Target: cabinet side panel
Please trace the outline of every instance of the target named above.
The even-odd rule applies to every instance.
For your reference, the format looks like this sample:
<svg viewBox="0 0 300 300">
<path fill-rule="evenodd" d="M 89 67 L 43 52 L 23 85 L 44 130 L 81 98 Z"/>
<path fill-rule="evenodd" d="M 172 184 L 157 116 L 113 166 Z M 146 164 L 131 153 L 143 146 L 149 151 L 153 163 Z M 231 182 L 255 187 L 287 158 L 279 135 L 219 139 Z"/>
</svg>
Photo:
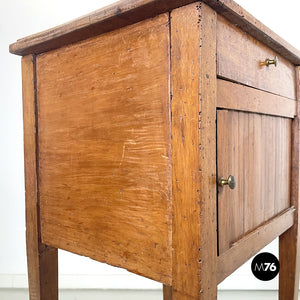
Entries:
<svg viewBox="0 0 300 300">
<path fill-rule="evenodd" d="M 170 142 L 169 73 L 169 36 L 168 13 L 155 18 L 94 38 L 41 55 L 37 59 L 40 177 L 40 194 L 42 239 L 45 243 L 113 265 L 125 268 L 131 271 L 167 284 L 171 282 L 171 210 L 170 197 L 171 191 Z"/>
</svg>

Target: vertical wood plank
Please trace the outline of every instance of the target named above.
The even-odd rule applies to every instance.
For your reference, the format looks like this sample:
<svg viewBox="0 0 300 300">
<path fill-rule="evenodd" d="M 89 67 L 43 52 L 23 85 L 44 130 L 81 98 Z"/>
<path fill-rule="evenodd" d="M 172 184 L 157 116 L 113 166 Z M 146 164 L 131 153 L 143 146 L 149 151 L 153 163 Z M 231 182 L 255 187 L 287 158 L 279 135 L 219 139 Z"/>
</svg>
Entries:
<svg viewBox="0 0 300 300">
<path fill-rule="evenodd" d="M 202 3 L 194 3 L 171 12 L 171 79 L 172 101 L 172 142 L 173 220 L 173 276 L 172 285 L 173 299 L 216 299 L 217 295 L 216 270 L 217 247 L 216 232 L 216 167 L 215 163 L 216 157 L 216 129 L 215 124 L 216 112 L 215 108 L 216 70 L 215 60 L 216 46 L 216 13 L 211 9 Z"/>
<path fill-rule="evenodd" d="M 284 177 L 284 174 L 285 164 L 283 164 L 283 160 L 285 155 L 285 146 L 282 141 L 283 141 L 285 136 L 284 125 L 284 120 L 285 119 L 282 118 L 278 119 L 279 129 L 278 133 L 279 137 L 278 139 L 279 141 L 279 149 L 278 147 L 279 155 L 279 159 L 277 163 L 278 163 L 279 167 L 279 171 L 277 175 L 278 177 L 278 181 L 279 193 L 278 197 L 279 197 L 278 201 L 279 201 L 277 206 L 278 212 L 282 211 L 284 202 L 284 185 L 286 185 Z"/>
<path fill-rule="evenodd" d="M 294 224 L 291 228 L 280 236 L 279 241 L 279 258 L 280 262 L 279 285 L 279 299 L 284 300 L 289 299 L 294 300 L 298 300 L 299 283 L 300 261 L 299 219 L 299 182 L 300 177 L 299 174 L 300 155 L 299 146 L 299 128 L 300 130 L 299 121 L 299 116 L 300 108 L 299 110 L 300 94 L 300 67 L 296 67 L 297 103 L 297 115 L 294 119 L 292 125 L 292 143 L 291 188 L 291 205 L 295 206 L 296 212 L 295 210 Z"/>
<path fill-rule="evenodd" d="M 246 114 L 224 110 L 217 111 L 217 118 L 219 126 L 217 126 L 217 141 L 218 163 L 218 177 L 227 177 L 233 174 L 237 182 L 236 187 L 233 191 L 227 187 L 218 187 L 218 213 L 219 217 L 218 230 L 220 238 L 219 241 L 219 251 L 222 253 L 231 247 L 231 244 L 243 236 L 244 230 L 244 204 L 243 189 L 244 185 L 243 168 L 243 164 L 239 162 L 242 157 L 238 156 L 244 153 L 244 145 L 243 141 L 244 133 L 244 121 Z M 227 131 L 223 131 L 225 127 Z"/>
<path fill-rule="evenodd" d="M 228 150 L 228 156 L 223 158 L 227 161 L 228 167 L 228 173 L 223 177 L 227 178 L 231 174 L 237 177 L 235 166 L 235 161 L 236 155 L 235 146 L 236 130 L 233 130 L 236 122 L 233 120 L 236 115 L 229 111 L 228 114 L 227 124 L 228 132 L 227 146 Z M 229 240 L 228 240 L 230 248 L 230 243 L 234 238 L 235 234 L 236 222 L 238 222 L 238 216 L 235 216 L 234 212 L 235 208 L 234 205 L 236 201 L 236 193 L 233 193 L 233 190 L 229 189 L 226 186 L 225 189 L 227 192 L 228 198 L 225 198 L 224 204 L 228 206 L 228 214 L 227 218 L 228 218 L 229 229 L 228 234 Z M 224 128 L 222 128 L 223 134 L 224 132 Z M 228 199 L 228 201 L 225 200 Z M 231 217 L 234 216 L 234 218 Z"/>
<path fill-rule="evenodd" d="M 247 199 L 245 205 L 244 213 L 245 223 L 245 228 L 244 232 L 246 233 L 248 232 L 253 228 L 254 224 L 254 214 L 252 213 L 254 204 L 253 202 L 254 196 L 254 189 L 253 191 L 254 181 L 253 169 L 254 163 L 254 154 L 255 150 L 254 145 L 254 114 L 249 114 L 248 119 L 248 144 L 249 148 L 248 153 L 248 160 L 246 163 L 248 167 L 248 180 Z"/>
<path fill-rule="evenodd" d="M 275 142 L 274 121 L 274 116 L 268 118 L 271 121 L 266 122 L 266 126 L 265 130 L 266 134 L 265 139 L 267 145 L 269 145 L 265 150 L 265 159 L 266 163 L 265 176 L 265 200 L 266 198 L 264 213 L 264 220 L 266 221 L 274 215 L 274 201 L 275 197 L 274 188 L 274 182 L 276 174 L 275 173 L 275 150 L 274 152 L 275 146 Z"/>
<path fill-rule="evenodd" d="M 171 12 L 171 75 L 172 111 L 172 211 L 173 218 L 172 227 L 173 231 L 172 238 L 173 247 L 172 268 L 172 279 L 173 299 L 186 299 L 199 297 L 200 287 L 200 253 L 199 249 L 201 245 L 200 238 L 200 206 L 199 201 L 200 183 L 198 149 L 199 141 L 198 128 L 199 108 L 199 90 L 200 38 L 200 27 L 197 23 L 198 13 L 195 3 L 175 10 Z"/>
<path fill-rule="evenodd" d="M 242 163 L 237 163 L 238 182 L 237 191 L 238 202 L 237 205 L 238 214 L 241 218 L 241 219 L 238 223 L 239 228 L 238 229 L 238 237 L 242 237 L 244 233 L 244 194 L 245 196 L 244 189 L 246 184 L 246 180 L 244 180 L 245 177 L 243 176 L 244 168 L 244 164 Z M 243 162 L 246 151 L 247 144 L 245 142 L 245 138 L 244 134 L 247 129 L 247 125 L 246 120 L 247 122 L 246 114 L 239 112 L 238 115 L 238 144 L 239 162 Z"/>
<path fill-rule="evenodd" d="M 284 179 L 288 182 L 290 182 L 291 178 L 291 153 L 292 133 L 292 123 L 290 122 L 285 122 L 285 131 L 286 133 L 285 140 L 288 141 L 285 148 L 285 152 L 284 161 L 286 161 L 285 168 Z M 283 210 L 291 205 L 290 194 L 290 186 L 286 185 L 284 186 L 285 198 L 284 196 Z"/>
<path fill-rule="evenodd" d="M 41 244 L 39 217 L 38 190 L 37 145 L 36 137 L 37 133 L 36 115 L 35 82 L 35 56 L 29 55 L 22 58 L 22 73 L 23 111 L 24 133 L 24 146 L 25 168 L 25 188 L 26 210 L 26 238 L 27 252 L 28 274 L 30 300 L 53 300 L 58 299 L 58 278 L 57 255 L 57 249 Z"/>
<path fill-rule="evenodd" d="M 253 203 L 252 210 L 248 212 L 253 215 L 253 228 L 257 227 L 263 220 L 264 215 L 263 212 L 263 201 L 261 193 L 262 189 L 261 187 L 262 183 L 261 181 L 262 177 L 261 171 L 262 169 L 261 161 L 262 163 L 262 149 L 261 124 L 261 114 L 253 114 L 254 122 L 254 145 L 253 143 L 254 151 L 254 158 L 252 167 L 253 173 L 252 172 L 253 180 L 253 187 L 252 185 L 253 193 Z"/>
<path fill-rule="evenodd" d="M 237 178 L 242 179 L 238 170 L 242 167 L 240 163 L 239 165 L 240 157 L 243 152 L 238 151 L 243 149 L 239 148 L 240 133 L 239 126 L 240 128 L 239 117 L 240 113 L 230 112 L 231 126 L 231 135 L 232 151 L 233 155 L 228 155 L 228 160 L 231 164 L 232 171 L 229 169 L 228 175 L 232 174 Z M 232 232 L 231 241 L 235 241 L 242 237 L 243 233 L 243 198 L 240 198 L 240 190 L 242 186 L 241 180 L 238 180 L 238 186 L 236 186 L 235 190 L 228 189 L 232 199 L 230 204 L 232 208 L 231 217 L 234 216 L 236 217 L 231 221 L 232 227 Z M 228 146 L 230 147 L 230 143 Z"/>
<path fill-rule="evenodd" d="M 230 235 L 230 231 L 228 229 L 230 225 L 231 212 L 230 211 L 230 205 L 224 200 L 229 198 L 229 189 L 218 186 L 218 234 L 219 248 L 219 252 L 222 253 L 229 248 Z M 217 112 L 217 154 L 218 152 L 217 168 L 218 178 L 226 176 L 229 174 L 228 167 L 228 139 L 227 134 L 224 134 L 224 127 L 228 128 L 228 110 L 222 110 Z M 229 133 L 229 130 L 225 131 Z"/>
<path fill-rule="evenodd" d="M 262 224 L 265 220 L 265 213 L 267 205 L 267 202 L 269 202 L 269 198 L 267 194 L 267 184 L 268 171 L 267 158 L 266 156 L 267 150 L 265 146 L 266 144 L 267 135 L 269 134 L 266 130 L 268 123 L 268 117 L 265 115 L 261 115 L 261 142 L 262 140 L 260 152 L 261 150 L 261 187 L 260 185 L 261 190 L 260 195 L 261 195 L 261 199 L 260 203 L 262 211 L 260 217 L 260 221 Z"/>
<path fill-rule="evenodd" d="M 274 190 L 275 194 L 274 207 L 274 212 L 276 215 L 279 211 L 280 193 L 279 194 L 280 189 L 279 187 L 279 183 L 280 177 L 279 179 L 280 166 L 279 162 L 280 158 L 280 119 L 276 119 L 275 122 L 274 126 L 275 132 L 275 163 L 274 161 L 275 169 L 275 181 Z"/>
<path fill-rule="evenodd" d="M 201 249 L 200 253 L 201 275 L 201 290 L 200 288 L 201 299 L 213 300 L 217 298 L 217 281 L 216 277 L 217 269 L 217 236 L 216 232 L 217 228 L 216 223 L 217 206 L 216 191 L 216 96 L 216 88 L 217 84 L 216 77 L 216 29 L 217 15 L 215 11 L 203 3 L 201 3 L 200 20 L 201 30 L 200 83 L 200 99 L 201 103 L 200 126 L 200 191 L 200 215 Z"/>
<path fill-rule="evenodd" d="M 250 158 L 249 156 L 253 154 L 250 152 L 249 135 L 249 114 L 244 114 L 244 132 L 243 139 L 244 149 L 244 153 L 242 161 L 243 169 L 242 175 L 243 187 L 243 197 L 244 201 L 243 206 L 243 224 L 243 231 L 244 233 L 248 231 L 249 227 L 249 221 L 248 217 L 249 217 L 248 211 L 249 205 L 249 163 L 248 163 Z M 244 178 L 248 178 L 248 180 L 244 180 Z"/>
<path fill-rule="evenodd" d="M 164 284 L 163 287 L 163 300 L 172 300 L 172 286 L 169 286 Z"/>
<path fill-rule="evenodd" d="M 278 183 L 279 193 L 278 198 L 277 209 L 278 213 L 290 206 L 290 186 L 285 183 L 290 181 L 291 156 L 291 123 L 288 119 L 284 118 L 280 118 L 279 123 L 279 127 L 280 127 L 278 132 L 279 138 L 278 137 L 279 143 L 279 161 L 277 162 L 279 167 L 278 178 Z M 287 141 L 284 144 L 283 141 Z"/>
</svg>

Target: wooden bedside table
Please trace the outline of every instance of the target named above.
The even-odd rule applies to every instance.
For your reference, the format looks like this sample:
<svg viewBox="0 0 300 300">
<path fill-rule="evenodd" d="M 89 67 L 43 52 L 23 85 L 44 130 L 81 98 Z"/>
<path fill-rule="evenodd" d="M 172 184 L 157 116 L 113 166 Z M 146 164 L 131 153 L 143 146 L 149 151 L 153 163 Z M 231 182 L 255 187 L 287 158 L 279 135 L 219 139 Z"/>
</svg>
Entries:
<svg viewBox="0 0 300 300">
<path fill-rule="evenodd" d="M 279 255 L 280 260 L 279 295 L 280 300 L 297 299 L 299 279 L 298 201 L 299 197 L 299 77 L 300 53 L 231 0 L 177 1 L 134 0 L 119 2 L 69 23 L 20 40 L 10 46 L 10 52 L 22 56 L 24 122 L 27 250 L 30 299 L 58 299 L 57 248 L 93 258 L 98 261 L 121 267 L 164 284 L 164 299 L 217 299 L 217 284 L 275 238 L 280 236 Z"/>
</svg>

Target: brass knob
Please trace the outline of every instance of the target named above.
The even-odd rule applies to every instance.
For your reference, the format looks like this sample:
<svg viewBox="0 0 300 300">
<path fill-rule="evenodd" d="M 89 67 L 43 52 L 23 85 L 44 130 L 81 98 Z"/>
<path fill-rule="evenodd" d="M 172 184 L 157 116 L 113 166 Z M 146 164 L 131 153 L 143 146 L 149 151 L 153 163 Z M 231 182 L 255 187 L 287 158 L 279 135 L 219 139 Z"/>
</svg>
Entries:
<svg viewBox="0 0 300 300">
<path fill-rule="evenodd" d="M 220 178 L 218 183 L 219 183 L 220 186 L 228 185 L 230 189 L 235 189 L 236 185 L 236 183 L 235 179 L 233 175 L 229 175 L 228 179 L 224 179 L 223 177 Z"/>
<path fill-rule="evenodd" d="M 268 58 L 265 60 L 264 65 L 268 66 L 272 64 L 274 64 L 275 67 L 277 67 L 278 63 L 278 59 L 276 55 L 274 58 L 275 59 L 270 59 Z"/>
</svg>

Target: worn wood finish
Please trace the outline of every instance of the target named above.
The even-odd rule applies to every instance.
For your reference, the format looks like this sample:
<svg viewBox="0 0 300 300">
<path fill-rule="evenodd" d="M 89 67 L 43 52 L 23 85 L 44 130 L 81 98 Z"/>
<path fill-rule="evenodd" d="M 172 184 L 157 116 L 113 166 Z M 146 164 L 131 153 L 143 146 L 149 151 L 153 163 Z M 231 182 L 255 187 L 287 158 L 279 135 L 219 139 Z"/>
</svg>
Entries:
<svg viewBox="0 0 300 300">
<path fill-rule="evenodd" d="M 120 266 L 134 272 L 166 284 L 171 284 L 171 176 L 169 62 L 169 40 L 168 13 L 152 19 L 73 45 L 37 57 L 37 66 L 39 117 L 40 202 L 41 212 L 42 242 L 116 266 Z"/>
<path fill-rule="evenodd" d="M 217 292 L 216 287 L 216 195 L 215 190 L 216 186 L 215 143 L 215 95 L 214 91 L 216 87 L 215 59 L 216 39 L 216 14 L 207 5 L 192 4 L 171 12 L 171 79 L 172 101 L 172 143 L 173 219 L 173 264 L 172 281 L 173 299 L 216 299 Z"/>
<path fill-rule="evenodd" d="M 295 76 L 294 67 L 292 63 L 280 56 L 275 52 L 231 23 L 222 16 L 218 16 L 217 29 L 217 72 L 218 76 L 232 80 L 237 82 L 292 99 L 295 99 Z M 259 65 L 267 58 L 273 59 L 277 54 L 279 62 L 277 66 L 271 65 L 268 67 Z"/>
<path fill-rule="evenodd" d="M 110 31 L 160 14 L 196 1 L 192 0 L 166 0 L 162 1 L 158 0 L 124 0 L 106 7 L 68 23 L 19 40 L 10 46 L 10 52 L 15 54 L 22 55 L 33 53 L 42 53 L 72 43 Z M 299 65 L 300 63 L 300 52 L 281 38 L 267 27 L 256 19 L 236 3 L 231 0 L 204 0 L 203 2 L 215 9 L 219 14 L 224 16 L 243 30 L 267 45 L 272 49 L 293 63 Z"/>
<path fill-rule="evenodd" d="M 172 276 L 173 299 L 191 299 L 200 297 L 201 266 L 200 261 L 201 256 L 200 249 L 201 245 L 200 232 L 200 194 L 199 153 L 198 148 L 199 142 L 199 116 L 200 106 L 199 102 L 200 54 L 199 44 L 201 36 L 199 24 L 197 24 L 199 13 L 194 3 L 185 7 L 177 9 L 171 12 L 171 58 L 172 128 L 172 181 L 173 185 L 172 200 L 173 229 L 172 242 L 173 251 Z"/>
<path fill-rule="evenodd" d="M 201 51 L 200 62 L 200 101 L 199 132 L 200 138 L 199 151 L 200 169 L 199 167 L 200 179 L 200 224 L 201 242 L 201 288 L 200 292 L 203 299 L 216 299 L 217 295 L 217 225 L 217 205 L 216 182 L 217 171 L 216 152 L 216 146 L 217 142 L 216 137 L 216 90 L 217 86 L 216 77 L 216 30 L 217 16 L 216 12 L 206 5 L 202 3 L 200 18 L 201 34 L 200 47 Z"/>
<path fill-rule="evenodd" d="M 239 84 L 234 83 L 226 80 L 218 79 L 217 82 L 217 106 L 220 108 L 250 112 L 293 118 L 296 114 L 296 106 L 297 102 L 288 98 L 272 94 Z"/>
<path fill-rule="evenodd" d="M 299 287 L 300 257 L 299 225 L 299 208 L 300 210 L 299 201 L 299 182 L 300 178 L 299 173 L 300 156 L 299 147 L 299 137 L 300 131 L 299 120 L 300 82 L 300 68 L 296 67 L 297 100 L 297 115 L 293 121 L 292 128 L 293 128 L 292 141 L 292 167 L 291 190 L 291 203 L 295 208 L 295 217 L 293 226 L 290 229 L 280 236 L 279 241 L 279 258 L 280 262 L 279 285 L 279 299 L 283 300 L 287 299 L 296 300 L 298 299 Z"/>
<path fill-rule="evenodd" d="M 273 201 L 268 201 L 264 203 L 264 220 L 266 221 L 275 215 L 275 211 L 278 212 L 275 209 L 276 205 L 277 199 L 274 186 L 274 180 L 276 180 L 276 164 L 274 163 L 269 165 L 263 169 L 266 171 L 262 173 L 263 179 L 263 185 L 264 187 L 262 195 L 263 198 L 273 199 Z M 263 160 L 266 166 L 266 161 L 275 162 L 276 160 L 276 151 L 273 150 L 276 149 L 276 124 L 275 119 L 276 117 L 271 116 L 268 118 L 264 117 L 264 121 L 262 125 L 265 135 L 263 139 L 268 146 L 263 153 Z"/>
<path fill-rule="evenodd" d="M 237 183 L 233 191 L 227 186 L 218 188 L 219 253 L 222 254 L 244 235 L 253 230 L 270 218 L 281 212 L 290 206 L 290 189 L 289 185 L 291 177 L 290 171 L 291 165 L 291 119 L 283 118 L 251 113 L 223 110 L 217 110 L 217 134 L 218 140 L 217 145 L 218 177 L 226 178 L 230 175 L 234 175 Z M 269 190 L 274 188 L 274 192 Z"/>
<path fill-rule="evenodd" d="M 299 65 L 300 63 L 299 59 L 300 55 L 300 51 L 289 44 L 266 26 L 250 14 L 238 4 L 231 0 L 205 0 L 206 3 L 216 10 L 218 14 L 223 16 L 227 19 L 245 32 L 249 34 L 259 41 L 266 45 L 285 58 L 294 64 Z"/>
<path fill-rule="evenodd" d="M 27 242 L 29 281 L 31 300 L 57 299 L 57 247 L 122 268 L 163 283 L 164 300 L 217 299 L 217 284 L 267 244 L 280 234 L 280 300 L 296 299 L 300 270 L 298 233 L 299 189 L 299 67 L 294 74 L 294 64 L 300 64 L 300 53 L 259 22 L 231 0 L 205 0 L 199 3 L 192 0 L 123 0 L 72 22 L 21 40 L 9 47 L 14 54 L 37 54 L 22 59 L 24 107 Z M 237 182 L 236 190 L 217 187 L 217 177 L 235 175 Z M 259 66 L 264 59 L 279 55 L 279 66 Z"/>
<path fill-rule="evenodd" d="M 278 236 L 289 229 L 294 224 L 294 220 L 295 208 L 291 207 L 286 210 L 272 219 L 271 219 L 250 233 L 245 236 L 240 240 L 232 245 L 232 248 L 231 248 L 219 256 L 217 262 L 218 269 L 217 278 L 217 282 L 220 283 L 221 282 L 234 271 L 254 255 Z M 285 256 L 288 260 L 289 255 Z M 281 298 L 284 299 L 293 299 L 291 298 Z"/>
<path fill-rule="evenodd" d="M 37 127 L 36 121 L 35 78 L 35 58 L 31 55 L 22 58 L 23 100 L 24 137 L 25 178 L 26 220 L 26 233 L 27 255 L 28 271 L 29 291 L 31 300 L 53 300 L 58 299 L 58 272 L 57 249 L 41 244 L 40 233 L 38 187 L 37 180 L 38 180 L 36 156 L 37 154 L 36 133 Z"/>
<path fill-rule="evenodd" d="M 218 187 L 218 221 L 219 253 L 222 253 L 230 247 L 230 243 L 236 240 L 244 234 L 244 199 L 241 194 L 242 186 L 238 185 L 244 183 L 243 176 L 239 174 L 240 166 L 243 165 L 239 160 L 239 154 L 242 161 L 243 153 L 239 147 L 240 145 L 244 146 L 244 143 L 239 142 L 239 126 L 243 124 L 239 119 L 239 114 L 230 112 L 225 110 L 217 112 L 217 120 L 218 124 L 217 129 L 217 135 L 218 139 L 217 143 L 218 163 L 218 176 L 226 178 L 230 175 L 234 175 L 238 181 L 236 190 L 232 190 L 227 187 L 224 188 Z M 225 127 L 228 134 L 224 133 Z"/>
<path fill-rule="evenodd" d="M 123 0 L 112 4 L 70 22 L 25 38 L 19 40 L 10 46 L 10 52 L 19 55 L 25 55 L 29 53 L 34 53 L 38 54 L 62 47 L 69 44 L 75 43 L 79 41 L 121 28 L 170 11 L 178 7 L 194 2 L 196 0 Z"/>
<path fill-rule="evenodd" d="M 172 300 L 172 286 L 163 285 L 163 300 Z"/>
</svg>

